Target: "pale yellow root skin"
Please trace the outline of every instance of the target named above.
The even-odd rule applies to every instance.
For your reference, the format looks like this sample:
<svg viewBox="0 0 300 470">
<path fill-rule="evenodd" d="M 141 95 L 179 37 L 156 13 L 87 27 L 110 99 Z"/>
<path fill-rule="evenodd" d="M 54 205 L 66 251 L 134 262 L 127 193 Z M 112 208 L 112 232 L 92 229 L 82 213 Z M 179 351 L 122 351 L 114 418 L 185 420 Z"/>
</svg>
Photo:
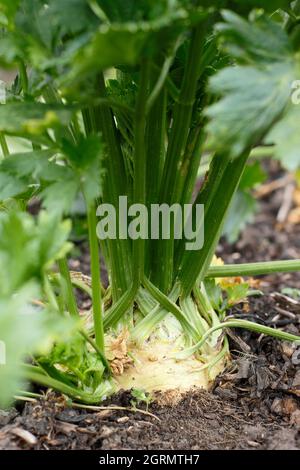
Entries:
<svg viewBox="0 0 300 470">
<path fill-rule="evenodd" d="M 118 389 L 129 390 L 133 388 L 142 389 L 148 392 L 168 392 L 172 390 L 180 392 L 186 392 L 196 387 L 208 390 L 214 379 L 224 368 L 225 364 L 224 360 L 219 361 L 212 369 L 203 369 L 203 364 L 193 356 L 187 359 L 180 361 L 174 359 L 175 352 L 174 345 L 167 342 L 162 342 L 162 339 L 144 344 L 143 348 L 129 349 L 135 359 L 134 363 L 127 368 L 122 375 L 115 377 Z M 213 359 L 213 355 L 209 359 Z"/>
</svg>

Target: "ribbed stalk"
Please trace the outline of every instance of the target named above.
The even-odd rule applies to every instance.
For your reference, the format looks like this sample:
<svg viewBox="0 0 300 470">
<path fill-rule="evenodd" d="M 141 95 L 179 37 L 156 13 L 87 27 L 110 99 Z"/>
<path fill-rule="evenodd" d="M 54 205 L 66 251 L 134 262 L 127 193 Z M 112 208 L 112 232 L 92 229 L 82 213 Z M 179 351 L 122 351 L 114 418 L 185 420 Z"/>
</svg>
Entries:
<svg viewBox="0 0 300 470">
<path fill-rule="evenodd" d="M 146 108 L 148 95 L 149 79 L 149 64 L 148 60 L 144 60 L 141 67 L 141 71 L 138 96 L 137 99 L 134 130 L 135 138 L 134 161 L 134 174 L 133 197 L 133 203 L 146 205 L 146 180 L 147 158 L 145 141 L 146 123 Z M 144 275 L 145 257 L 145 239 L 143 237 L 133 240 L 133 275 L 135 280 L 140 283 Z"/>
<path fill-rule="evenodd" d="M 74 292 L 71 278 L 68 266 L 67 260 L 68 259 L 64 258 L 60 260 L 59 259 L 58 264 L 59 268 L 62 279 L 64 283 L 64 295 L 66 304 L 71 315 L 75 317 L 80 315 L 79 314 L 76 299 Z"/>
<path fill-rule="evenodd" d="M 227 159 L 220 155 L 216 155 L 213 159 L 210 165 L 209 170 L 206 176 L 205 175 L 205 180 L 199 193 L 194 203 L 195 204 L 204 204 L 204 223 L 206 227 L 206 219 L 212 204 L 216 199 L 216 193 L 221 182 L 225 171 L 227 167 Z M 183 263 L 183 258 L 188 255 L 185 250 L 185 246 L 186 240 L 184 239 L 178 242 L 176 253 L 175 262 L 175 273 L 178 274 Z M 207 245 L 206 242 L 206 232 L 205 235 L 205 245 Z"/>
<path fill-rule="evenodd" d="M 202 58 L 202 51 L 204 40 L 205 27 L 202 23 L 193 30 L 188 59 L 179 98 L 175 108 L 174 117 L 166 157 L 165 165 L 161 188 L 160 201 L 170 204 L 181 201 L 176 201 L 176 188 L 174 188 L 174 184 L 182 170 L 182 165 L 184 158 L 184 151 L 187 142 L 197 87 Z M 170 289 L 173 281 L 173 264 L 174 242 L 173 237 L 169 240 L 161 240 L 158 246 L 157 258 L 161 260 L 161 264 L 157 266 L 153 276 L 153 281 L 162 291 L 167 293 Z"/>
<path fill-rule="evenodd" d="M 115 326 L 122 317 L 128 310 L 132 306 L 139 287 L 139 283 L 134 283 L 129 290 L 125 292 L 121 298 L 115 303 L 113 305 L 106 313 L 104 319 L 104 326 L 105 330 L 111 327 Z"/>
<path fill-rule="evenodd" d="M 219 330 L 223 330 L 227 328 L 240 328 L 274 337 L 282 340 L 300 343 L 300 337 L 283 331 L 245 320 L 236 319 L 232 320 L 231 319 L 227 321 L 214 326 L 205 333 L 199 342 L 195 345 L 179 353 L 179 354 L 175 356 L 179 359 L 185 359 L 191 355 L 197 352 L 207 341 L 212 334 Z"/>
<path fill-rule="evenodd" d="M 200 68 L 202 60 L 202 51 L 204 39 L 205 28 L 202 22 L 194 31 L 192 37 L 189 51 L 189 55 L 186 67 L 181 90 L 174 112 L 174 121 L 172 127 L 167 153 L 161 195 L 161 200 L 169 203 L 173 203 L 173 195 L 175 190 L 174 183 L 177 173 L 181 170 L 181 166 L 184 156 L 183 152 L 186 146 L 190 127 L 198 80 L 200 73 Z"/>
<path fill-rule="evenodd" d="M 209 278 L 234 277 L 239 276 L 251 276 L 266 275 L 274 273 L 281 273 L 296 272 L 300 271 L 300 260 L 286 260 L 284 261 L 275 261 L 239 264 L 219 266 L 211 266 L 206 273 L 206 277 Z"/>
<path fill-rule="evenodd" d="M 147 135 L 146 133 L 147 143 L 147 201 L 149 204 L 157 202 L 162 179 L 165 157 L 166 122 L 166 112 L 167 100 L 166 91 L 163 90 L 152 107 L 148 116 Z"/>
<path fill-rule="evenodd" d="M 127 189 L 125 183 L 125 168 L 121 149 L 113 116 L 111 111 L 108 106 L 101 105 L 96 107 L 94 111 L 94 116 L 96 129 L 101 131 L 108 150 L 108 155 L 105 161 L 106 171 L 103 192 L 103 199 L 105 203 L 110 203 L 116 208 L 117 222 L 117 227 L 119 220 L 118 214 L 119 200 L 119 195 L 127 195 Z M 130 287 L 132 280 L 131 266 L 130 245 L 128 240 L 118 240 L 108 240 L 107 245 L 107 249 L 108 259 L 106 259 L 111 271 L 111 281 L 113 300 L 117 301 L 126 291 Z M 101 97 L 106 97 L 106 89 L 103 75 L 99 75 L 99 87 Z"/>
<path fill-rule="evenodd" d="M 181 194 L 181 205 L 191 203 L 193 192 L 195 188 L 199 166 L 200 164 L 202 147 L 204 143 L 206 135 L 203 130 L 202 126 L 198 126 L 190 131 L 189 141 L 186 149 L 186 153 L 184 163 L 182 170 L 182 177 L 181 188 L 179 188 L 179 194 Z"/>
<path fill-rule="evenodd" d="M 147 130 L 146 134 L 147 142 L 147 204 L 148 210 L 151 210 L 151 204 L 158 203 L 159 194 L 162 178 L 165 156 L 166 124 L 167 98 L 166 90 L 164 89 L 154 103 L 148 116 Z M 145 262 L 147 275 L 151 275 L 152 271 L 157 269 L 156 265 L 159 261 L 156 255 L 158 240 L 150 240 L 145 243 L 147 245 Z"/>
<path fill-rule="evenodd" d="M 98 347 L 104 355 L 104 331 L 102 313 L 101 288 L 100 266 L 99 257 L 99 246 L 96 231 L 97 220 L 96 217 L 96 208 L 94 204 L 90 204 L 88 208 L 88 222 L 89 240 L 91 263 L 92 289 L 93 316 L 94 322 L 95 340 Z"/>
<path fill-rule="evenodd" d="M 178 182 L 178 198 L 181 198 L 181 207 L 183 208 L 185 204 L 192 204 L 192 196 L 196 185 L 201 156 L 201 151 L 206 135 L 200 126 L 191 130 L 190 133 L 186 149 L 186 153 L 182 171 L 182 178 Z M 179 240 L 175 242 L 174 263 L 174 276 L 176 276 L 177 268 L 178 270 L 179 261 L 182 257 L 185 249 L 183 240 Z"/>
<path fill-rule="evenodd" d="M 177 305 L 169 299 L 169 297 L 164 294 L 155 286 L 148 280 L 144 278 L 143 284 L 144 286 L 158 303 L 167 311 L 171 312 L 180 323 L 183 329 L 187 335 L 187 338 L 191 338 L 196 342 L 198 337 L 199 339 L 199 335 L 197 331 L 194 327 L 187 319 L 183 313 Z"/>
<path fill-rule="evenodd" d="M 203 248 L 198 251 L 190 251 L 185 253 L 179 275 L 179 279 L 182 286 L 182 292 L 184 296 L 188 296 L 197 280 L 202 281 L 211 263 L 222 229 L 225 218 L 231 201 L 236 191 L 245 167 L 248 158 L 249 152 L 245 152 L 244 154 L 232 161 L 228 161 L 226 157 L 217 156 L 222 159 L 219 168 L 221 176 L 214 174 L 214 178 L 209 180 L 204 191 L 206 196 L 208 193 L 208 207 L 205 207 L 205 238 Z M 209 194 L 210 186 L 212 187 L 213 197 Z M 207 201 L 204 198 L 201 202 L 205 205 Z"/>
</svg>

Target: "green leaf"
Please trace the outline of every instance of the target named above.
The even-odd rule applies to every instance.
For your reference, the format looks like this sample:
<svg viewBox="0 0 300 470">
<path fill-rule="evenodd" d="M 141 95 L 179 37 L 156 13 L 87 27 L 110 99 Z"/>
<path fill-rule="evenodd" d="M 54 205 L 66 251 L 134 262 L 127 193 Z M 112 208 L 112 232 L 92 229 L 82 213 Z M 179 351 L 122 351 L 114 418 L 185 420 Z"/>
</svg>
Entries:
<svg viewBox="0 0 300 470">
<path fill-rule="evenodd" d="M 101 138 L 99 135 L 90 135 L 86 137 L 81 137 L 80 141 L 75 145 L 67 141 L 63 143 L 62 149 L 64 153 L 68 158 L 70 162 L 73 166 L 80 182 L 80 186 L 89 203 L 91 202 L 101 195 L 102 183 L 102 168 L 103 146 Z"/>
<path fill-rule="evenodd" d="M 0 0 L 0 23 L 7 25 L 8 24 L 13 20 L 19 6 L 20 2 L 20 0 Z M 4 17 L 6 17 L 6 22 L 4 18 Z"/>
<path fill-rule="evenodd" d="M 38 217 L 36 235 L 38 242 L 37 260 L 40 265 L 42 270 L 44 270 L 51 267 L 54 262 L 64 257 L 70 249 L 72 245 L 68 242 L 68 238 L 71 231 L 71 224 L 70 220 L 59 221 L 58 217 L 50 215 L 48 213 L 41 211 Z"/>
<path fill-rule="evenodd" d="M 283 288 L 281 291 L 281 293 L 288 296 L 292 298 L 292 299 L 299 300 L 300 296 L 300 289 L 287 287 L 288 288 Z"/>
<path fill-rule="evenodd" d="M 11 295 L 23 284 L 38 276 L 38 267 L 36 264 L 36 244 L 34 238 L 34 221 L 26 214 L 22 215 L 18 213 L 13 212 L 8 214 L 0 213 L 0 261 L 3 268 L 0 272 L 0 297 L 6 295 Z"/>
<path fill-rule="evenodd" d="M 191 9 L 196 7 L 213 8 L 217 9 L 226 8 L 230 8 L 241 13 L 248 14 L 251 9 L 256 8 L 261 8 L 272 12 L 280 8 L 287 9 L 290 4 L 290 0 L 275 0 L 271 2 L 268 0 L 238 0 L 202 0 L 195 2 L 188 0 L 174 0 L 170 1 L 166 0 L 114 0 L 98 0 L 98 3 L 109 20 L 118 22 L 147 20 L 159 17 L 169 12 L 178 10 L 180 8 L 184 8 Z"/>
<path fill-rule="evenodd" d="M 239 190 L 235 195 L 233 199 L 227 215 L 223 231 L 223 235 L 226 237 L 230 244 L 236 242 L 241 232 L 247 224 L 252 222 L 257 209 L 257 202 L 251 194 L 247 192 Z"/>
<path fill-rule="evenodd" d="M 0 407 L 9 405 L 13 396 L 19 387 L 25 388 L 22 379 L 22 372 L 21 361 L 29 355 L 36 353 L 43 354 L 48 354 L 54 343 L 74 336 L 74 331 L 78 331 L 79 322 L 72 319 L 59 316 L 45 308 L 37 307 L 33 301 L 41 298 L 42 287 L 45 273 L 51 266 L 71 248 L 67 241 L 70 230 L 70 223 L 66 221 L 61 223 L 58 219 L 42 212 L 36 220 L 28 214 L 23 212 L 0 213 L 0 370 Z"/>
<path fill-rule="evenodd" d="M 44 150 L 38 150 L 30 152 L 13 154 L 1 162 L 0 169 L 0 174 L 11 175 L 25 180 L 29 184 L 40 183 L 40 181 L 52 182 L 59 180 L 71 179 L 73 176 L 72 170 L 61 160 L 56 161 L 52 158 L 57 154 L 57 150 L 53 149 L 46 149 Z"/>
<path fill-rule="evenodd" d="M 9 198 L 15 197 L 25 192 L 26 191 L 28 186 L 26 181 L 21 181 L 23 180 L 19 178 L 11 175 L 0 172 L 0 200 L 4 201 L 5 200 Z"/>
<path fill-rule="evenodd" d="M 43 206 L 51 213 L 63 214 L 67 214 L 70 210 L 75 198 L 79 188 L 79 181 L 75 179 L 74 181 L 73 179 L 68 181 L 57 181 L 50 185 L 41 192 L 40 196 L 43 201 Z"/>
<path fill-rule="evenodd" d="M 67 214 L 71 208 L 78 192 L 82 191 L 89 204 L 101 195 L 103 174 L 102 165 L 103 145 L 99 135 L 90 135 L 86 137 L 81 136 L 76 144 L 63 140 L 58 161 L 52 158 L 59 154 L 56 149 L 41 150 L 11 155 L 0 163 L 0 201 L 13 197 L 21 196 L 33 186 L 35 192 L 43 201 L 43 206 L 52 213 L 61 214 Z M 62 160 L 63 155 L 67 161 Z"/>
<path fill-rule="evenodd" d="M 15 197 L 23 197 L 28 200 L 33 194 L 37 195 L 41 188 L 54 182 L 77 179 L 73 171 L 66 166 L 50 160 L 55 154 L 55 150 L 40 150 L 35 151 L 11 155 L 0 163 L 0 200 L 4 201 L 5 199 Z M 60 199 L 56 193 L 57 204 L 59 207 Z"/>
<path fill-rule="evenodd" d="M 246 190 L 255 188 L 257 185 L 261 184 L 265 181 L 267 177 L 266 173 L 262 167 L 261 163 L 257 161 L 255 161 L 250 163 L 246 166 L 239 185 L 239 189 L 244 191 Z"/>
<path fill-rule="evenodd" d="M 72 35 L 92 29 L 99 24 L 99 20 L 89 5 L 88 0 L 50 0 L 46 1 L 40 0 L 22 0 L 21 7 L 18 11 L 16 22 L 17 29 L 24 34 L 28 39 L 29 35 L 49 50 L 55 45 L 57 40 L 68 34 Z"/>
<path fill-rule="evenodd" d="M 110 0 L 98 0 L 98 3 L 110 20 L 115 22 L 144 21 L 149 21 L 175 11 L 183 5 L 188 6 L 187 2 L 179 0 L 155 0 L 157 1 L 149 0 L 114 0 L 113 2 Z"/>
<path fill-rule="evenodd" d="M 279 24 L 263 16 L 254 22 L 248 22 L 229 11 L 224 12 L 226 23 L 220 25 L 218 29 L 225 42 L 226 49 L 234 56 L 240 65 L 226 68 L 214 76 L 210 83 L 211 92 L 221 96 L 220 100 L 208 108 L 207 113 L 210 119 L 208 126 L 210 146 L 215 150 L 225 152 L 234 158 L 241 154 L 245 150 L 262 141 L 277 144 L 275 151 L 276 156 L 289 166 L 295 168 L 300 162 L 300 157 L 297 151 L 299 131 L 295 131 L 296 125 L 293 119 L 297 118 L 299 112 L 293 104 L 291 99 L 292 85 L 299 74 L 299 61 L 294 54 L 288 36 Z M 287 127 L 291 124 L 289 138 L 281 140 Z M 269 134 L 275 124 L 274 130 Z"/>
<path fill-rule="evenodd" d="M 13 135 L 30 135 L 37 136 L 44 133 L 48 129 L 54 129 L 69 124 L 73 114 L 73 110 L 64 105 L 51 105 L 40 103 L 30 103 L 9 103 L 4 105 L 0 105 L 0 132 L 4 132 Z"/>
<path fill-rule="evenodd" d="M 58 166 L 49 162 L 49 159 L 56 153 L 52 150 L 40 150 L 38 151 L 28 152 L 26 153 L 14 154 L 3 160 L 0 166 L 0 172 L 6 173 L 17 176 L 21 177 L 25 177 L 31 175 L 33 179 L 39 178 L 45 174 L 47 174 L 49 170 L 49 166 L 53 167 Z"/>
<path fill-rule="evenodd" d="M 294 171 L 300 167 L 300 133 L 299 129 L 300 117 L 300 105 L 295 104 L 291 104 L 288 109 L 283 119 L 274 125 L 274 126 L 266 138 L 265 142 L 269 144 L 274 144 L 275 146 L 272 152 L 274 157 L 281 161 L 282 165 L 289 171 Z"/>
<path fill-rule="evenodd" d="M 0 36 L 0 64 L 5 67 L 10 66 L 16 66 L 19 58 L 23 58 L 24 54 L 24 50 L 22 50 L 22 41 L 20 37 L 15 33 L 11 33 L 8 35 Z"/>
<path fill-rule="evenodd" d="M 270 0 L 243 0 L 243 4 L 244 3 L 252 8 L 262 8 L 266 10 L 267 11 L 274 11 L 281 8 L 282 9 L 286 9 L 290 7 L 291 1 L 292 0 L 272 0 L 270 3 Z M 240 3 L 237 0 L 236 1 L 236 3 Z"/>
<path fill-rule="evenodd" d="M 75 81 L 79 77 L 85 76 L 90 74 L 96 70 L 102 70 L 117 65 L 133 65 L 136 63 L 141 51 L 144 46 L 148 36 L 147 31 L 143 29 L 139 29 L 135 24 L 130 25 L 115 25 L 110 27 L 102 26 L 94 35 L 89 43 L 78 51 L 74 58 L 74 63 L 70 78 L 71 81 Z"/>
<path fill-rule="evenodd" d="M 231 244 L 232 243 L 236 242 L 241 232 L 247 224 L 252 222 L 257 209 L 257 202 L 250 191 L 266 180 L 267 176 L 266 172 L 264 171 L 260 162 L 255 161 L 248 164 L 245 169 L 240 182 L 238 191 L 233 198 L 232 204 L 229 209 L 224 226 L 223 233 Z"/>
<path fill-rule="evenodd" d="M 29 214 L 19 212 L 10 212 L 8 213 L 0 213 L 0 263 L 3 268 L 0 272 L 0 297 L 12 295 L 20 287 L 25 283 L 35 279 L 42 279 L 46 269 L 53 264 L 54 261 L 64 256 L 70 248 L 70 244 L 67 241 L 70 230 L 70 225 L 69 221 L 59 222 L 58 218 L 41 212 L 36 222 Z"/>
<path fill-rule="evenodd" d="M 240 14 L 244 15 L 248 15 L 251 10 L 255 8 L 262 9 L 268 12 L 273 12 L 279 9 L 286 9 L 290 6 L 291 0 L 241 0 L 200 0 L 199 3 L 202 6 L 206 8 L 214 8 L 218 10 L 226 8 L 230 9 Z M 189 0 L 186 0 L 186 3 L 189 3 Z"/>
<path fill-rule="evenodd" d="M 0 408 L 7 407 L 11 402 L 13 396 L 22 385 L 21 362 L 25 355 L 33 353 L 39 342 L 42 336 L 42 324 L 40 312 L 29 302 L 38 297 L 38 287 L 34 284 L 26 284 L 15 296 L 8 298 L 0 298 L 0 397 Z"/>
<path fill-rule="evenodd" d="M 240 60 L 243 64 L 247 64 L 257 66 L 258 61 L 262 66 L 278 62 L 282 63 L 291 62 L 293 49 L 288 36 L 280 24 L 271 20 L 269 17 L 262 15 L 251 21 L 246 20 L 232 12 L 225 10 L 222 14 L 226 23 L 219 23 L 216 28 L 224 42 L 224 47 L 231 55 Z"/>
<path fill-rule="evenodd" d="M 246 283 L 239 283 L 241 284 L 237 284 L 230 286 L 226 287 L 227 299 L 228 305 L 231 306 L 237 303 L 239 303 L 244 299 L 246 298 L 249 290 L 249 285 Z"/>
<path fill-rule="evenodd" d="M 17 393 L 19 388 L 25 390 L 28 384 L 24 383 L 22 366 L 21 364 L 23 360 L 34 354 L 49 354 L 53 346 L 58 341 L 68 341 L 77 333 L 80 323 L 71 318 L 65 318 L 58 315 L 45 309 L 38 308 L 33 305 L 32 301 L 39 298 L 40 291 L 36 283 L 31 282 L 22 286 L 16 294 L 12 296 L 4 298 L 0 297 L 0 408 L 9 406 L 13 400 L 13 395 Z"/>
<path fill-rule="evenodd" d="M 291 82 L 284 65 L 278 64 L 278 66 L 271 66 L 264 72 L 253 67 L 238 67 L 225 69 L 214 77 L 211 82 L 211 88 L 213 92 L 224 95 L 222 99 L 207 110 L 210 121 L 208 128 L 210 136 L 209 145 L 216 151 L 226 151 L 231 157 L 236 158 L 242 151 L 260 142 L 268 132 L 275 121 L 281 117 L 289 100 Z"/>
<path fill-rule="evenodd" d="M 62 77 L 62 82 L 63 86 L 78 85 L 83 78 L 90 75 L 96 75 L 99 70 L 104 70 L 111 67 L 130 66 L 136 65 L 141 57 L 147 55 L 152 57 L 167 49 L 178 37 L 180 33 L 188 23 L 201 21 L 205 14 L 201 9 L 194 17 L 189 15 L 187 11 L 179 9 L 158 17 L 152 20 L 135 22 L 131 20 L 127 22 L 116 22 L 109 25 L 103 24 L 98 28 L 87 42 L 77 49 L 71 60 L 71 70 L 67 77 Z M 68 50 L 67 53 L 68 60 L 70 60 L 70 55 Z"/>
<path fill-rule="evenodd" d="M 56 26 L 62 35 L 69 33 L 75 34 L 85 30 L 96 26 L 99 22 L 96 16 L 91 9 L 87 0 L 52 0 L 48 2 L 49 6 L 46 15 L 50 22 L 52 27 Z"/>
<path fill-rule="evenodd" d="M 55 345 L 50 354 L 45 357 L 40 358 L 39 362 L 53 366 L 62 366 L 65 370 L 69 370 L 72 374 L 77 376 L 80 381 L 83 388 L 87 391 L 95 392 L 95 391 L 103 381 L 103 375 L 105 368 L 101 359 L 97 353 L 89 351 L 86 341 L 81 334 L 75 334 L 66 341 L 62 342 L 60 341 Z"/>
<path fill-rule="evenodd" d="M 216 283 L 215 279 L 205 279 L 204 283 L 206 292 L 207 292 L 208 297 L 214 310 L 219 311 L 221 310 L 222 305 L 223 301 L 222 290 L 219 284 Z"/>
<path fill-rule="evenodd" d="M 55 181 L 43 190 L 40 195 L 43 200 L 43 204 L 50 212 L 63 213 L 68 213 L 72 206 L 76 196 L 79 191 L 83 191 L 88 204 L 101 195 L 102 185 L 102 164 L 103 146 L 100 136 L 96 135 L 90 135 L 86 137 L 81 136 L 80 140 L 75 145 L 65 139 L 62 144 L 62 151 L 68 160 L 71 167 L 64 169 L 66 172 L 63 178 L 59 178 L 59 180 Z"/>
</svg>

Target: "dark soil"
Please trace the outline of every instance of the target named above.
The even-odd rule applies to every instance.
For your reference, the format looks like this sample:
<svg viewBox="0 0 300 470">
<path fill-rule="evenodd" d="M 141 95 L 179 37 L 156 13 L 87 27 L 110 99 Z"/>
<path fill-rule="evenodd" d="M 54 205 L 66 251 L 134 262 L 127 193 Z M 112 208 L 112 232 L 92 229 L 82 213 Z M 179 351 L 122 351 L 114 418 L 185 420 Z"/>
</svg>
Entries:
<svg viewBox="0 0 300 470">
<path fill-rule="evenodd" d="M 217 379 L 211 392 L 198 391 L 190 392 L 176 404 L 154 403 L 149 406 L 149 413 L 132 412 L 130 393 L 124 393 L 103 404 L 106 408 L 97 412 L 69 408 L 59 396 L 49 395 L 45 400 L 23 406 L 8 412 L 0 412 L 0 449 L 145 449 L 198 449 L 300 449 L 300 347 L 245 331 L 231 331 L 230 338 L 233 361 L 230 367 Z M 279 224 L 275 221 L 282 201 L 284 187 L 260 199 L 260 210 L 254 221 L 242 235 L 235 245 L 229 245 L 223 240 L 217 252 L 228 262 L 238 262 L 259 260 L 300 258 L 300 225 Z M 266 293 L 263 297 L 251 297 L 247 310 L 244 305 L 237 305 L 230 314 L 283 328 L 287 331 L 300 333 L 300 302 L 280 293 L 282 288 L 291 287 L 300 289 L 300 273 L 261 277 L 260 289 Z M 87 266 L 85 253 L 82 262 L 73 267 Z M 123 406 L 125 410 L 113 410 L 112 405 Z M 276 165 L 273 170 L 275 177 L 279 177 Z"/>
</svg>

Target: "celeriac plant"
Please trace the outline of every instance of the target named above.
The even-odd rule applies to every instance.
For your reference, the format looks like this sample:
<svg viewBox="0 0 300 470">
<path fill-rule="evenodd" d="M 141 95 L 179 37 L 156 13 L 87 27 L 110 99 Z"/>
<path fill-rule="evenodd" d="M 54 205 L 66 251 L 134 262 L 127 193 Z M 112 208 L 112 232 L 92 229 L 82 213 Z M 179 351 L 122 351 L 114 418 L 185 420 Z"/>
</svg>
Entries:
<svg viewBox="0 0 300 470">
<path fill-rule="evenodd" d="M 272 154 L 293 171 L 300 163 L 299 107 L 291 99 L 294 84 L 300 76 L 299 47 L 300 2 L 255 0 L 239 1 L 169 0 L 0 0 L 0 65 L 19 71 L 12 85 L 7 90 L 5 104 L 0 105 L 0 141 L 2 152 L 0 171 L 0 195 L 3 211 L 0 221 L 1 297 L 0 338 L 7 346 L 7 365 L 0 366 L 1 403 L 6 404 L 26 380 L 52 388 L 76 400 L 89 404 L 96 403 L 120 386 L 151 389 L 201 383 L 195 372 L 207 373 L 207 382 L 222 368 L 229 352 L 224 328 L 244 328 L 292 341 L 299 340 L 297 336 L 240 319 L 226 319 L 226 308 L 250 293 L 247 282 L 222 290 L 222 278 L 299 270 L 300 260 L 229 266 L 217 264 L 214 255 L 230 205 L 238 188 L 247 189 L 247 174 L 253 174 L 253 163 L 248 162 L 252 149 L 259 145 L 270 146 Z M 111 204 L 118 214 L 120 196 L 126 196 L 129 204 L 142 204 L 148 208 L 155 204 L 204 206 L 204 246 L 197 250 L 186 250 L 186 238 L 176 239 L 172 230 L 168 239 L 120 238 L 98 241 L 96 209 L 100 203 Z M 66 227 L 75 201 L 80 197 L 85 202 L 91 260 L 91 285 L 69 271 L 67 260 L 69 249 Z M 92 317 L 79 312 L 73 287 L 82 289 L 92 296 Z M 32 197 L 41 201 L 43 211 L 36 222 L 25 212 Z M 105 292 L 100 279 L 99 247 L 103 255 L 109 275 L 109 287 Z M 209 167 L 200 190 L 194 195 L 200 167 L 205 160 Z M 133 369 L 143 369 L 142 379 L 138 382 Z M 13 343 L 19 344 L 14 355 L 10 353 Z M 155 371 L 160 384 L 150 380 Z M 21 152 L 13 150 L 16 143 L 24 148 Z M 25 320 L 27 311 L 32 313 L 29 324 Z"/>
</svg>

